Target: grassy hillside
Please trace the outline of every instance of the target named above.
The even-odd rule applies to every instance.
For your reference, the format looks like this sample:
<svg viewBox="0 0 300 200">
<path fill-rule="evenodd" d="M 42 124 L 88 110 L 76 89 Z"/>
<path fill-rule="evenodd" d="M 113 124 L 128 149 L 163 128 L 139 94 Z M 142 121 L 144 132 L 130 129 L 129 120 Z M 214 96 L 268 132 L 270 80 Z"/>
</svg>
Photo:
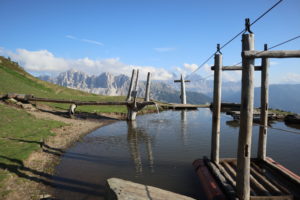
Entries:
<svg viewBox="0 0 300 200">
<path fill-rule="evenodd" d="M 44 97 L 60 99 L 76 100 L 93 101 L 123 101 L 124 97 L 101 96 L 67 88 L 56 85 L 46 82 L 40 80 L 32 76 L 26 72 L 16 63 L 5 58 L 0 56 L 0 94 L 13 93 L 28 94 L 32 94 L 37 97 Z M 126 112 L 126 108 L 123 106 L 81 106 L 76 110 L 80 111 L 93 112 Z M 62 104 L 48 104 L 59 108 L 67 109 L 70 105 Z"/>
</svg>

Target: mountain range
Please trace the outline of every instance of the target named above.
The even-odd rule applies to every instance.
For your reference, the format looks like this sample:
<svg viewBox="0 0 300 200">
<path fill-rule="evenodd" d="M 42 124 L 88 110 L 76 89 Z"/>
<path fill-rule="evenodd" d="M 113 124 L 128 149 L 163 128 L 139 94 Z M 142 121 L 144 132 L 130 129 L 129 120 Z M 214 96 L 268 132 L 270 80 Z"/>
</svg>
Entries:
<svg viewBox="0 0 300 200">
<path fill-rule="evenodd" d="M 106 72 L 99 75 L 89 75 L 80 71 L 71 70 L 61 73 L 56 77 L 42 76 L 38 77 L 43 80 L 67 87 L 92 93 L 113 96 L 126 96 L 127 94 L 130 82 L 130 77 L 122 74 L 120 75 L 114 75 Z M 300 93 L 298 92 L 300 88 L 300 84 L 274 84 L 270 86 L 269 93 L 269 107 L 276 109 L 280 109 L 288 111 L 300 113 Z M 196 73 L 188 77 L 191 82 L 186 83 L 187 97 L 187 102 L 193 104 L 202 104 L 212 102 L 213 84 L 213 80 L 206 80 Z M 166 81 L 151 81 L 151 89 L 150 98 L 161 101 L 175 103 L 180 103 L 180 84 L 176 83 L 172 80 Z M 241 82 L 222 82 L 222 102 L 232 102 L 239 103 L 241 95 Z M 138 97 L 144 97 L 146 85 L 145 81 L 139 81 L 138 86 Z M 255 97 L 254 102 L 256 107 L 260 107 L 260 88 L 255 88 Z M 174 75 L 174 80 L 179 78 Z"/>
</svg>

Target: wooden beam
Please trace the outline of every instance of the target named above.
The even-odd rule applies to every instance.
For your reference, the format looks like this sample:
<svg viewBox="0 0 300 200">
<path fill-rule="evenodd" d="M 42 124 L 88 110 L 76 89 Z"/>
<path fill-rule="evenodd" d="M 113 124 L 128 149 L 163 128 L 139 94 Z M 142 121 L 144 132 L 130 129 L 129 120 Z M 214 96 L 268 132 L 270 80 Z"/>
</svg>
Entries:
<svg viewBox="0 0 300 200">
<path fill-rule="evenodd" d="M 246 50 L 242 52 L 242 57 L 249 58 L 300 58 L 300 50 L 291 50 L 287 51 L 283 50 L 275 51 L 258 51 L 250 50 Z"/>
<path fill-rule="evenodd" d="M 254 85 L 253 81 L 254 75 L 254 58 L 248 58 L 242 57 L 242 64 L 243 68 L 242 73 L 242 86 L 241 105 L 240 128 L 239 136 L 238 141 L 237 164 L 237 194 L 240 200 L 250 200 L 250 165 L 251 149 L 252 135 L 253 113 L 254 91 Z M 254 34 L 243 34 L 242 39 L 242 51 L 254 50 Z"/>
<path fill-rule="evenodd" d="M 183 82 L 180 80 L 174 80 L 175 84 L 177 82 Z M 192 82 L 189 80 L 184 80 L 184 82 Z"/>
<path fill-rule="evenodd" d="M 126 101 L 130 101 L 131 99 L 131 95 L 133 88 L 133 82 L 135 75 L 136 72 L 134 68 L 132 71 L 131 81 L 130 82 L 128 93 L 126 100 Z"/>
<path fill-rule="evenodd" d="M 147 75 L 147 80 L 146 87 L 145 96 L 144 100 L 146 101 L 150 101 L 150 90 L 151 78 L 151 74 L 149 71 Z"/>
<path fill-rule="evenodd" d="M 215 63 L 216 69 L 214 72 L 214 85 L 213 102 L 213 106 L 212 127 L 212 131 L 211 152 L 211 159 L 214 163 L 219 164 L 219 159 L 220 139 L 220 122 L 221 102 L 221 94 L 222 74 L 222 70 L 221 72 L 222 64 L 222 54 L 216 54 L 215 57 Z"/>
<path fill-rule="evenodd" d="M 222 71 L 231 71 L 238 70 L 242 70 L 242 66 L 223 66 L 222 69 Z M 261 71 L 261 66 L 254 66 L 255 71 Z M 211 70 L 215 70 L 215 66 L 213 66 L 212 65 Z"/>
<path fill-rule="evenodd" d="M 269 59 L 267 58 L 262 58 L 262 63 L 261 82 L 261 101 L 260 118 L 260 122 L 259 135 L 258 148 L 257 157 L 260 159 L 265 160 L 266 156 L 267 132 L 268 120 L 268 108 L 269 96 L 268 98 L 269 92 L 269 83 L 268 79 L 269 74 L 268 70 L 269 66 Z M 267 50 L 268 48 L 266 44 L 265 43 L 264 49 Z"/>
</svg>

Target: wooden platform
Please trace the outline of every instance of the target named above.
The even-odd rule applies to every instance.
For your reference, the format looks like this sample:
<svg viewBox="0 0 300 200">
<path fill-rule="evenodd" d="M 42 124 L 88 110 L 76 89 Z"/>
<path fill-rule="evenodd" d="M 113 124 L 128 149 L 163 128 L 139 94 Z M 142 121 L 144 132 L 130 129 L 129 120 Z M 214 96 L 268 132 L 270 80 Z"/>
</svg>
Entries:
<svg viewBox="0 0 300 200">
<path fill-rule="evenodd" d="M 193 110 L 193 109 L 195 110 L 199 108 L 209 108 L 210 106 L 210 104 L 197 105 L 191 104 L 160 104 L 161 107 L 165 109 L 175 109 L 173 110 L 180 109 L 178 110 L 182 109 L 186 109 Z"/>
<path fill-rule="evenodd" d="M 272 199 L 281 200 L 300 200 L 300 177 L 287 169 L 270 158 L 265 161 L 254 159 L 251 160 L 251 176 L 250 180 L 251 190 L 251 199 L 256 200 L 274 200 Z M 236 194 L 236 184 L 235 180 L 237 171 L 236 166 L 236 159 L 221 159 L 219 166 L 215 164 L 206 158 L 195 160 L 193 164 L 203 189 L 205 192 L 207 199 L 212 200 L 233 199 L 237 199 Z"/>
</svg>

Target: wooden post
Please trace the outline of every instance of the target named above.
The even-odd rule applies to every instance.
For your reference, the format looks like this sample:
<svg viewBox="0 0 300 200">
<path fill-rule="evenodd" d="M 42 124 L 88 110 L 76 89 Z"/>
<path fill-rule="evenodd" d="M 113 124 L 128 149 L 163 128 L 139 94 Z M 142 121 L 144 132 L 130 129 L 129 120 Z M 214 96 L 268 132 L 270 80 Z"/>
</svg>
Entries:
<svg viewBox="0 0 300 200">
<path fill-rule="evenodd" d="M 254 58 L 245 58 L 243 55 L 242 62 L 243 69 L 242 72 L 242 86 L 240 118 L 240 129 L 238 142 L 237 163 L 237 195 L 240 200 L 250 200 L 250 168 L 251 146 L 252 135 L 253 115 L 254 87 L 253 85 L 254 69 Z M 251 33 L 247 34 L 243 34 L 242 39 L 242 51 L 254 50 L 254 34 Z"/>
<path fill-rule="evenodd" d="M 212 125 L 212 130 L 211 151 L 211 159 L 214 163 L 219 164 L 219 158 L 220 138 L 220 122 L 221 102 L 221 95 L 222 75 L 222 54 L 215 54 L 215 58 L 214 79 L 213 108 Z"/>
<path fill-rule="evenodd" d="M 182 79 L 181 84 L 181 96 L 182 104 L 186 104 L 186 94 L 185 85 L 185 81 L 183 75 L 181 75 L 181 81 Z"/>
<path fill-rule="evenodd" d="M 133 69 L 132 72 L 132 74 L 129 88 L 127 97 L 126 101 L 130 101 L 131 99 L 131 95 L 133 87 L 133 81 L 135 77 L 135 69 Z"/>
<path fill-rule="evenodd" d="M 180 95 L 181 102 L 182 104 L 186 104 L 186 95 L 185 86 L 185 82 L 190 82 L 190 80 L 184 80 L 182 73 L 181 75 L 181 79 L 179 80 L 174 80 L 174 82 L 180 82 L 181 84 L 181 97 Z"/>
<path fill-rule="evenodd" d="M 151 74 L 152 73 L 148 72 L 147 79 L 146 89 L 145 94 L 145 99 L 143 100 L 147 101 L 150 101 L 150 90 L 151 78 Z"/>
<path fill-rule="evenodd" d="M 260 119 L 260 126 L 259 133 L 258 152 L 257 157 L 263 160 L 265 160 L 266 156 L 266 150 L 267 136 L 268 116 L 268 100 L 269 102 L 268 92 L 269 88 L 268 77 L 269 59 L 267 58 L 262 58 L 262 63 L 261 82 L 261 100 Z M 264 45 L 264 50 L 267 51 L 268 49 L 267 44 Z"/>
<path fill-rule="evenodd" d="M 136 77 L 135 84 L 134 91 L 137 91 L 138 83 L 139 74 L 139 70 L 137 69 Z"/>
</svg>

